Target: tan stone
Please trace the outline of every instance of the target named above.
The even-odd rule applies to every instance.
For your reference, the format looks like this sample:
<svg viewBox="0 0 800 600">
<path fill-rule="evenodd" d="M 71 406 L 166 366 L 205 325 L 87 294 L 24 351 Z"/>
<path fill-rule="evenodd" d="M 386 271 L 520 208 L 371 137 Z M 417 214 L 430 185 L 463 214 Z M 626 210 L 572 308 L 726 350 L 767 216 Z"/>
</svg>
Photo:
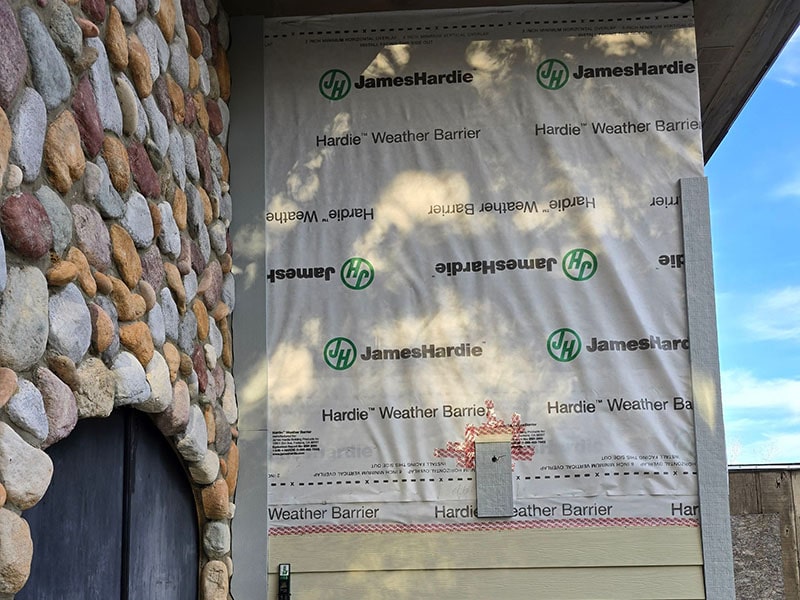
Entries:
<svg viewBox="0 0 800 600">
<path fill-rule="evenodd" d="M 204 96 L 199 92 L 192 97 L 196 108 L 197 118 L 199 124 L 207 135 L 209 132 L 209 115 L 206 106 Z"/>
<path fill-rule="evenodd" d="M 137 35 L 130 33 L 128 37 L 129 63 L 130 71 L 134 85 L 140 98 L 147 98 L 152 92 L 153 82 L 150 71 L 150 60 L 146 49 Z"/>
<path fill-rule="evenodd" d="M 186 353 L 180 352 L 180 366 L 179 368 L 180 374 L 186 377 L 190 376 L 193 370 L 193 362 L 191 358 Z"/>
<path fill-rule="evenodd" d="M 24 519 L 8 509 L 2 508 L 0 512 L 0 572 L 0 593 L 13 595 L 22 589 L 29 577 L 33 552 L 33 544 L 28 523 Z M 220 579 L 219 569 L 209 569 L 208 579 L 211 583 Z M 225 582 L 227 585 L 227 573 L 225 573 Z M 224 569 L 224 563 L 220 563 Z"/>
<path fill-rule="evenodd" d="M 78 275 L 78 267 L 73 263 L 67 260 L 56 262 L 47 272 L 46 277 L 49 286 L 63 286 L 75 280 Z"/>
<path fill-rule="evenodd" d="M 220 153 L 222 170 L 222 182 L 229 182 L 230 169 L 230 165 L 226 150 L 223 145 L 216 141 L 218 149 Z"/>
<path fill-rule="evenodd" d="M 119 272 L 126 285 L 130 288 L 134 288 L 142 277 L 142 267 L 141 260 L 135 246 L 133 240 L 125 229 L 121 226 L 115 223 L 110 227 L 110 234 L 112 246 L 112 256 Z"/>
<path fill-rule="evenodd" d="M 224 365 L 228 368 L 232 368 L 233 354 L 233 350 L 232 339 L 227 319 L 225 319 L 218 322 L 218 326 L 223 338 L 223 349 L 221 357 Z"/>
<path fill-rule="evenodd" d="M 3 183 L 5 178 L 5 174 L 8 167 L 9 154 L 12 141 L 12 131 L 6 114 L 1 107 L 0 110 L 0 187 Z"/>
<path fill-rule="evenodd" d="M 208 338 L 210 324 L 209 323 L 209 315 L 204 303 L 197 297 L 192 304 L 192 308 L 197 320 L 197 332 L 199 339 L 204 340 Z"/>
<path fill-rule="evenodd" d="M 114 326 L 111 318 L 106 311 L 99 306 L 93 305 L 90 310 L 92 326 L 92 331 L 91 340 L 93 348 L 99 353 L 105 352 L 111 345 L 114 339 Z"/>
<path fill-rule="evenodd" d="M 120 326 L 120 342 L 133 353 L 145 369 L 153 357 L 154 351 L 154 346 L 151 333 L 146 323 L 142 322 L 128 324 Z"/>
<path fill-rule="evenodd" d="M 230 517 L 229 492 L 227 484 L 224 479 L 218 479 L 209 486 L 205 487 L 201 492 L 204 515 L 211 520 L 224 520 Z"/>
<path fill-rule="evenodd" d="M 0 367 L 0 408 L 6 405 L 8 401 L 18 390 L 18 382 L 16 373 L 11 369 L 4 367 Z"/>
<path fill-rule="evenodd" d="M 67 260 L 76 266 L 77 270 L 77 280 L 80 287 L 86 295 L 93 298 L 97 292 L 97 284 L 95 279 L 92 275 L 91 269 L 85 256 L 78 248 L 73 246 L 69 250 L 67 254 Z"/>
<path fill-rule="evenodd" d="M 96 24 L 87 19 L 81 18 L 79 17 L 75 19 L 81 30 L 83 37 L 86 38 L 99 37 L 99 29 Z"/>
<path fill-rule="evenodd" d="M 200 82 L 200 70 L 199 65 L 196 59 L 190 56 L 188 57 L 189 73 L 189 89 L 196 89 Z"/>
<path fill-rule="evenodd" d="M 230 313 L 230 309 L 225 303 L 220 301 L 214 308 L 209 315 L 215 320 L 213 321 L 218 322 L 226 318 Z"/>
<path fill-rule="evenodd" d="M 180 353 L 176 347 L 170 342 L 165 342 L 162 349 L 170 374 L 170 378 L 172 383 L 176 381 L 181 362 L 181 358 Z"/>
<path fill-rule="evenodd" d="M 202 600 L 227 600 L 229 591 L 229 575 L 225 563 L 219 560 L 212 560 L 204 565 L 201 577 L 201 596 Z"/>
<path fill-rule="evenodd" d="M 110 135 L 106 135 L 103 142 L 102 153 L 109 170 L 110 178 L 113 185 L 118 192 L 123 193 L 127 190 L 130 184 L 131 174 L 127 150 L 120 140 L 115 137 Z"/>
<path fill-rule="evenodd" d="M 167 74 L 166 77 L 167 89 L 173 108 L 173 114 L 175 121 L 179 124 L 183 124 L 185 117 L 185 103 L 183 91 L 179 84 L 176 83 L 172 77 Z"/>
<path fill-rule="evenodd" d="M 4 507 L 7 500 L 7 493 L 5 487 L 0 482 L 0 508 Z"/>
<path fill-rule="evenodd" d="M 181 314 L 185 313 L 186 307 L 186 293 L 180 272 L 174 264 L 170 263 L 164 263 L 164 269 L 166 277 L 166 281 L 168 286 L 172 291 L 177 306 Z"/>
<path fill-rule="evenodd" d="M 97 49 L 84 45 L 80 56 L 74 59 L 75 74 L 79 75 L 90 69 L 97 59 L 99 55 Z"/>
<path fill-rule="evenodd" d="M 224 48 L 221 45 L 216 52 L 215 68 L 219 82 L 220 96 L 226 103 L 230 100 L 231 86 L 231 80 L 230 69 L 226 52 Z"/>
<path fill-rule="evenodd" d="M 56 189 L 64 195 L 69 191 L 73 183 L 83 176 L 85 169 L 85 157 L 82 149 L 79 129 L 71 112 L 65 110 L 48 126 L 45 139 L 44 152 L 44 161 L 51 179 Z"/>
<path fill-rule="evenodd" d="M 94 274 L 94 279 L 96 283 L 97 289 L 101 294 L 108 295 L 112 292 L 113 288 L 113 284 L 111 279 L 107 276 L 101 272 L 97 271 Z"/>
<path fill-rule="evenodd" d="M 220 466 L 220 473 L 224 479 L 225 476 L 226 478 L 228 466 L 227 468 L 227 462 L 224 458 L 220 458 L 219 460 Z"/>
<path fill-rule="evenodd" d="M 169 0 L 164 0 L 160 5 L 159 11 L 156 15 L 156 19 L 159 27 L 167 42 L 171 43 L 174 37 L 176 17 L 176 9 L 174 3 Z"/>
<path fill-rule="evenodd" d="M 208 443 L 214 443 L 216 439 L 216 422 L 213 408 L 208 405 L 204 407 L 203 414 L 206 426 L 207 432 L 207 439 Z"/>
<path fill-rule="evenodd" d="M 185 26 L 188 39 L 188 46 L 191 57 L 198 58 L 202 53 L 203 46 L 201 38 L 196 29 L 190 25 Z"/>
<path fill-rule="evenodd" d="M 48 359 L 48 366 L 53 373 L 73 390 L 79 389 L 80 385 L 77 369 L 75 364 L 68 356 L 53 356 Z"/>
<path fill-rule="evenodd" d="M 233 265 L 232 261 L 232 257 L 227 252 L 219 257 L 220 268 L 224 274 L 231 273 Z"/>
<path fill-rule="evenodd" d="M 227 471 L 225 478 L 229 491 L 230 497 L 234 494 L 238 480 L 239 462 L 239 453 L 238 446 L 234 441 L 231 446 L 226 457 Z"/>
<path fill-rule="evenodd" d="M 110 277 L 112 284 L 112 290 L 109 294 L 117 309 L 119 319 L 122 321 L 134 321 L 142 317 L 146 311 L 146 304 L 144 300 L 140 295 L 132 293 L 124 282 L 114 277 Z"/>
<path fill-rule="evenodd" d="M 139 294 L 144 298 L 147 311 L 150 311 L 155 305 L 157 301 L 156 293 L 150 283 L 145 280 L 140 280 L 138 286 L 139 290 Z"/>
<path fill-rule="evenodd" d="M 123 71 L 127 68 L 129 60 L 128 42 L 119 11 L 116 7 L 111 6 L 108 13 L 105 42 L 106 49 L 110 63 L 119 71 Z"/>
<path fill-rule="evenodd" d="M 187 227 L 188 201 L 184 191 L 179 188 L 177 188 L 173 197 L 172 204 L 173 216 L 179 229 L 185 231 Z"/>
<path fill-rule="evenodd" d="M 207 226 L 213 221 L 213 210 L 211 201 L 207 193 L 203 187 L 199 185 L 196 186 L 199 193 L 202 203 L 203 207 L 204 218 L 204 222 Z"/>
<path fill-rule="evenodd" d="M 153 224 L 154 234 L 154 238 L 158 238 L 161 232 L 162 226 L 162 218 L 161 213 L 156 205 L 148 202 L 148 207 L 150 211 L 151 215 L 151 219 Z"/>
</svg>

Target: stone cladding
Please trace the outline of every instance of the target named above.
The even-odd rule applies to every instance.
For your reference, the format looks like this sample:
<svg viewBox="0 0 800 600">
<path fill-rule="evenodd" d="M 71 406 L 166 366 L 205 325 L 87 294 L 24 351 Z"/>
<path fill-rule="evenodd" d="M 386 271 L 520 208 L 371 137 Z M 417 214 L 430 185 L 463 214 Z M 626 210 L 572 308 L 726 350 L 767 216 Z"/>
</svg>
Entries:
<svg viewBox="0 0 800 600">
<path fill-rule="evenodd" d="M 238 471 L 237 418 L 230 319 L 235 299 L 229 226 L 232 216 L 226 143 L 229 120 L 230 75 L 226 54 L 229 43 L 228 19 L 217 0 L 0 0 L 0 596 L 10 598 L 26 584 L 34 548 L 24 513 L 46 494 L 54 469 L 45 449 L 68 436 L 81 418 L 108 416 L 116 407 L 130 406 L 149 414 L 185 462 L 196 493 L 201 534 L 200 595 L 204 600 L 226 600 L 232 569 L 230 533 Z"/>
</svg>

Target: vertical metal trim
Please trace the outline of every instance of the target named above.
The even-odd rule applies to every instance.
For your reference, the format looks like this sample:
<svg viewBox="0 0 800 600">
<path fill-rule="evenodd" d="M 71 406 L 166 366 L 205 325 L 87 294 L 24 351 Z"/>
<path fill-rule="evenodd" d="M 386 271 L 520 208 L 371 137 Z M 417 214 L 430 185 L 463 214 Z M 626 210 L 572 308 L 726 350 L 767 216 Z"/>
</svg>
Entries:
<svg viewBox="0 0 800 600">
<path fill-rule="evenodd" d="M 735 594 L 730 520 L 728 474 L 722 413 L 710 225 L 709 198 L 706 177 L 682 178 L 680 184 L 683 227 L 692 388 L 694 401 L 695 432 L 704 570 L 706 598 L 710 600 L 734 600 Z"/>
</svg>

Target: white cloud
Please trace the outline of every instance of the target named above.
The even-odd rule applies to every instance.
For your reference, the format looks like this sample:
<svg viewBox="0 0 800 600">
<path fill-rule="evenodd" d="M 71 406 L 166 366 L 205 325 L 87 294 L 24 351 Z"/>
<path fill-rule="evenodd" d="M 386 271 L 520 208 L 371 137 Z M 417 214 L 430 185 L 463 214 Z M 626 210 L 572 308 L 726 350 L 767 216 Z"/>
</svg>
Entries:
<svg viewBox="0 0 800 600">
<path fill-rule="evenodd" d="M 722 397 L 725 414 L 728 461 L 733 464 L 788 463 L 800 461 L 800 380 L 787 378 L 761 379 L 746 371 L 733 370 L 722 372 Z"/>
<path fill-rule="evenodd" d="M 770 78 L 790 86 L 800 86 L 800 29 L 798 29 L 787 43 L 772 68 L 769 74 Z"/>
<path fill-rule="evenodd" d="M 757 340 L 785 340 L 800 341 L 800 286 L 789 286 L 782 289 L 762 294 L 755 297 L 752 305 L 747 306 L 747 312 L 743 317 L 743 323 L 745 327 Z"/>
</svg>

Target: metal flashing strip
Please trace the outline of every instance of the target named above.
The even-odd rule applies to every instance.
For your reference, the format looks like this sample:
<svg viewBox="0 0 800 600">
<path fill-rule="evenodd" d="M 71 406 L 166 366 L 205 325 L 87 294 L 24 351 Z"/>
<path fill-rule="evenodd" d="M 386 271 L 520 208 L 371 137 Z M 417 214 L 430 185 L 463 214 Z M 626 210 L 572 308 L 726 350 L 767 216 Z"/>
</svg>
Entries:
<svg viewBox="0 0 800 600">
<path fill-rule="evenodd" d="M 709 199 L 706 177 L 693 177 L 680 180 L 685 263 L 692 385 L 695 402 L 695 432 L 705 585 L 707 600 L 732 600 L 735 596 L 726 453 L 722 412 L 710 228 Z"/>
</svg>

